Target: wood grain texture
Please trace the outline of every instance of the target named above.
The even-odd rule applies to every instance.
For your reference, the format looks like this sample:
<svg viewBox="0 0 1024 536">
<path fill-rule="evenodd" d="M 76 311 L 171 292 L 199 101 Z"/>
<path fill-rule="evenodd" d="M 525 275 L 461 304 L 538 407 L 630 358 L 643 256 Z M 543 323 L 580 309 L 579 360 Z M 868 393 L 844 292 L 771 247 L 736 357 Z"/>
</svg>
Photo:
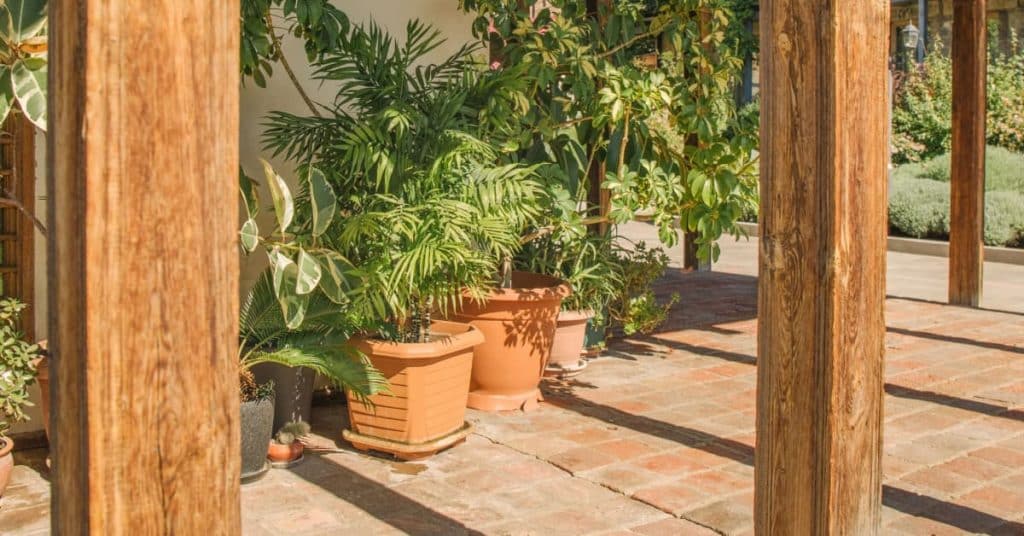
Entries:
<svg viewBox="0 0 1024 536">
<path fill-rule="evenodd" d="M 954 0 L 951 57 L 953 69 L 952 107 L 951 201 L 949 273 L 949 300 L 951 304 L 978 307 L 982 298 L 983 262 L 986 95 L 987 59 L 986 0 Z"/>
<path fill-rule="evenodd" d="M 888 0 L 862 2 L 767 0 L 760 5 L 762 94 L 761 211 L 758 353 L 758 391 L 755 510 L 755 530 L 761 535 L 876 534 L 880 531 L 882 388 L 884 325 L 887 163 L 887 63 L 889 11 Z"/>
<path fill-rule="evenodd" d="M 127 0 L 57 0 L 50 3 L 51 33 L 49 171 L 50 325 L 53 384 L 53 529 L 55 534 L 237 534 L 240 530 L 237 346 L 238 282 L 237 222 L 239 0 L 150 0 L 144 4 Z"/>
</svg>

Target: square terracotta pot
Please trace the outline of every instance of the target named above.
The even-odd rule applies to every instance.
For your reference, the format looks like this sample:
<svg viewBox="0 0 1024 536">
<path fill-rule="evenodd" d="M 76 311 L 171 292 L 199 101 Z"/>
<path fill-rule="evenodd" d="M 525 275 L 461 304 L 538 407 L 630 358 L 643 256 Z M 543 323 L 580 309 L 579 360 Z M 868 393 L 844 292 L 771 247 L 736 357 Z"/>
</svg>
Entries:
<svg viewBox="0 0 1024 536">
<path fill-rule="evenodd" d="M 425 457 L 463 440 L 469 431 L 464 419 L 473 360 L 473 347 L 483 342 L 483 334 L 472 325 L 436 320 L 431 326 L 435 340 L 428 343 L 400 343 L 364 338 L 354 340 L 355 347 L 368 356 L 373 364 L 389 380 L 390 392 L 369 397 L 373 406 L 364 404 L 347 393 L 351 428 L 342 435 L 358 449 L 387 452 L 404 459 Z"/>
</svg>

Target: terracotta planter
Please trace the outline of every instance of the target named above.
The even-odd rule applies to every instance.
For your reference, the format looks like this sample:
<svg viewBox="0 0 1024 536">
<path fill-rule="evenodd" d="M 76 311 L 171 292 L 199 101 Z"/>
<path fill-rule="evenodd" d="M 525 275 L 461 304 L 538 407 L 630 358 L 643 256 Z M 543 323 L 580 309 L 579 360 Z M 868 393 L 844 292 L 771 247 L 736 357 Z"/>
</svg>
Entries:
<svg viewBox="0 0 1024 536">
<path fill-rule="evenodd" d="M 470 300 L 464 300 L 464 308 L 455 318 L 473 325 L 484 334 L 485 342 L 476 348 L 473 365 L 471 386 L 468 402 L 469 407 L 487 411 L 496 411 L 535 408 L 541 396 L 538 386 L 551 352 L 561 301 L 572 292 L 566 283 L 556 278 L 537 274 L 514 272 L 512 276 L 512 288 L 494 290 L 483 304 Z"/>
<path fill-rule="evenodd" d="M 351 430 L 343 431 L 343 437 L 360 450 L 374 450 L 389 453 L 401 459 L 417 459 L 429 456 L 464 440 L 470 429 L 464 418 L 473 360 L 473 348 L 484 341 L 483 333 L 471 326 L 454 322 L 436 321 L 432 323 L 433 343 L 398 343 L 362 338 L 354 340 L 355 347 L 368 356 L 374 365 L 389 381 L 390 393 L 374 395 L 371 399 L 373 407 L 364 405 L 347 392 Z"/>
<path fill-rule="evenodd" d="M 297 460 L 303 455 L 304 449 L 304 444 L 299 440 L 295 440 L 290 444 L 284 445 L 271 440 L 269 444 L 267 458 L 274 463 L 287 463 Z"/>
<path fill-rule="evenodd" d="M 0 438 L 0 497 L 2 497 L 9 483 L 14 465 L 12 452 L 14 444 L 12 440 L 5 438 Z"/>
<path fill-rule="evenodd" d="M 594 317 L 594 311 L 560 311 L 557 320 L 557 325 L 549 361 L 545 370 L 545 376 L 566 378 L 577 375 L 587 366 L 587 361 L 582 357 L 588 323 L 590 319 Z"/>
</svg>

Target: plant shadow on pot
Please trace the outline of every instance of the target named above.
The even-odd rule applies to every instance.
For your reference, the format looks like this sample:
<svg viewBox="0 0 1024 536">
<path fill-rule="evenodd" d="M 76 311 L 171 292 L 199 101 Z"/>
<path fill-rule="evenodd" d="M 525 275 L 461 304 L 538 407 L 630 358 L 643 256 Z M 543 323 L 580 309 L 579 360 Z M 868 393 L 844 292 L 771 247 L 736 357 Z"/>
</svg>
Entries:
<svg viewBox="0 0 1024 536">
<path fill-rule="evenodd" d="M 570 288 L 561 280 L 553 277 L 523 272 L 512 272 L 512 288 L 494 289 L 483 303 L 467 300 L 462 311 L 455 315 L 455 319 L 473 325 L 484 334 L 484 343 L 475 348 L 468 407 L 485 411 L 528 410 L 536 407 L 541 398 L 538 386 L 550 356 L 562 300 L 570 294 Z"/>
<path fill-rule="evenodd" d="M 272 430 L 276 433 L 289 423 L 298 421 L 310 422 L 314 384 L 316 380 L 316 373 L 311 369 L 303 367 L 290 367 L 276 363 L 262 363 L 253 367 L 252 371 L 257 384 L 271 383 L 274 387 L 274 414 Z"/>
</svg>

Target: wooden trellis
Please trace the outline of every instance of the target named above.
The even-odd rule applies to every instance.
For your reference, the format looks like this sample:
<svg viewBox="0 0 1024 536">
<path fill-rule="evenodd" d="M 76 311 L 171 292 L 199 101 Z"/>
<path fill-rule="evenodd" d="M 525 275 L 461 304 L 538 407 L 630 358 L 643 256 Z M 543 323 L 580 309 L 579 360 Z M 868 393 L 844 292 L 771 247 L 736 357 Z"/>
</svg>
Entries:
<svg viewBox="0 0 1024 536">
<path fill-rule="evenodd" d="M 35 128 L 18 113 L 12 113 L 4 123 L 0 135 L 0 194 L 5 198 L 0 207 L 0 295 L 16 298 L 31 306 L 34 302 L 34 227 L 31 217 L 18 208 L 19 204 L 30 214 L 34 212 L 35 192 Z M 31 312 L 24 317 L 22 328 L 29 340 L 34 340 L 34 325 Z"/>
</svg>

